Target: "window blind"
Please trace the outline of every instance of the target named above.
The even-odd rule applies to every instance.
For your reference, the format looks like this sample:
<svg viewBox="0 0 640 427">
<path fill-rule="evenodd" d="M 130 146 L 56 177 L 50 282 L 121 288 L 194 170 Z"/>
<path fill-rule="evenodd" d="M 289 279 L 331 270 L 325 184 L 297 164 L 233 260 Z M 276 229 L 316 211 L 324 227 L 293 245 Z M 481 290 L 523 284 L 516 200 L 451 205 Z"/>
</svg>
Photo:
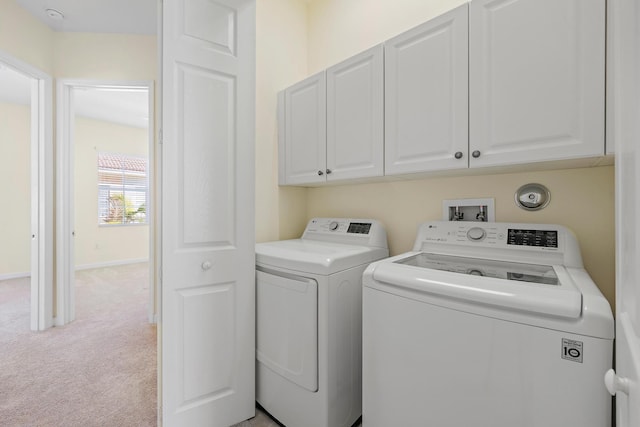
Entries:
<svg viewBox="0 0 640 427">
<path fill-rule="evenodd" d="M 146 158 L 127 155 L 102 152 L 98 154 L 98 224 L 147 224 L 148 189 L 148 162 Z"/>
</svg>

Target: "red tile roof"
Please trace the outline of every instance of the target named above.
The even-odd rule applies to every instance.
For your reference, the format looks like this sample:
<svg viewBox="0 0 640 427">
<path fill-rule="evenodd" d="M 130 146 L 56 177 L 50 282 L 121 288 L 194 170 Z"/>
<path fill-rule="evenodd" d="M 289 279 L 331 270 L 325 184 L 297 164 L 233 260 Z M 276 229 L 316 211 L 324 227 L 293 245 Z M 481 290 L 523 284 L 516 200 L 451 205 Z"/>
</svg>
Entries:
<svg viewBox="0 0 640 427">
<path fill-rule="evenodd" d="M 98 153 L 98 169 L 122 170 L 136 172 L 146 172 L 147 166 L 147 159 L 140 157 L 107 153 Z"/>
</svg>

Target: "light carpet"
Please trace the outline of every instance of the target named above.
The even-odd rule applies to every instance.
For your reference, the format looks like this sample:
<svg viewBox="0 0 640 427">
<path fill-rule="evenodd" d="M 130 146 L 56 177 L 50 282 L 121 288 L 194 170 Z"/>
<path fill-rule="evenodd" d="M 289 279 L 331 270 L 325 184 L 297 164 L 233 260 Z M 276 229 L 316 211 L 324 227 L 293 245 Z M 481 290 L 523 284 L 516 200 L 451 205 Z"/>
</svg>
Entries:
<svg viewBox="0 0 640 427">
<path fill-rule="evenodd" d="M 147 305 L 148 297 L 148 266 L 144 263 L 139 264 L 79 271 L 76 276 L 76 321 L 62 327 L 55 327 L 42 332 L 30 332 L 29 327 L 29 279 L 18 279 L 0 282 L 0 426 L 155 426 L 157 422 L 156 327 L 148 323 Z"/>
</svg>

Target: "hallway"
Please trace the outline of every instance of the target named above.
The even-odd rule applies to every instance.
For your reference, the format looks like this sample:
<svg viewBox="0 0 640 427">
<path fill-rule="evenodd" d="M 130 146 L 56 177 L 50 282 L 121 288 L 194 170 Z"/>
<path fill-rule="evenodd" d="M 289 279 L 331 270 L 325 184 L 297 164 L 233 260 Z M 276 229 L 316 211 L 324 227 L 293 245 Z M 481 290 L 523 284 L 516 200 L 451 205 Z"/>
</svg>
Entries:
<svg viewBox="0 0 640 427">
<path fill-rule="evenodd" d="M 155 426 L 157 419 L 156 326 L 148 323 L 147 312 L 148 290 L 148 268 L 146 263 L 78 271 L 76 275 L 76 321 L 62 327 L 55 327 L 43 332 L 29 331 L 29 279 L 16 279 L 0 282 L 0 359 L 2 366 L 0 373 L 0 417 L 3 426 L 99 426 L 114 425 Z"/>
</svg>

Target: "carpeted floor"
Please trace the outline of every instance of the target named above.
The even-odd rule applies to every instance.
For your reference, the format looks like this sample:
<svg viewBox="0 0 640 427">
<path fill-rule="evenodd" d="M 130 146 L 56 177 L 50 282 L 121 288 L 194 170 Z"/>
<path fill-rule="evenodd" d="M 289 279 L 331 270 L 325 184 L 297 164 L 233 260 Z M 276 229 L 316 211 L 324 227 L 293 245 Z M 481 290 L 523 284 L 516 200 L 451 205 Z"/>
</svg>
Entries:
<svg viewBox="0 0 640 427">
<path fill-rule="evenodd" d="M 148 323 L 147 311 L 148 291 L 148 264 L 131 265 L 79 271 L 76 276 L 76 321 L 62 327 L 55 327 L 43 332 L 30 332 L 29 327 L 29 279 L 17 279 L 0 282 L 0 425 L 8 427 L 41 426 L 89 427 L 94 426 L 155 426 L 157 421 L 156 342 L 156 327 Z"/>
</svg>

